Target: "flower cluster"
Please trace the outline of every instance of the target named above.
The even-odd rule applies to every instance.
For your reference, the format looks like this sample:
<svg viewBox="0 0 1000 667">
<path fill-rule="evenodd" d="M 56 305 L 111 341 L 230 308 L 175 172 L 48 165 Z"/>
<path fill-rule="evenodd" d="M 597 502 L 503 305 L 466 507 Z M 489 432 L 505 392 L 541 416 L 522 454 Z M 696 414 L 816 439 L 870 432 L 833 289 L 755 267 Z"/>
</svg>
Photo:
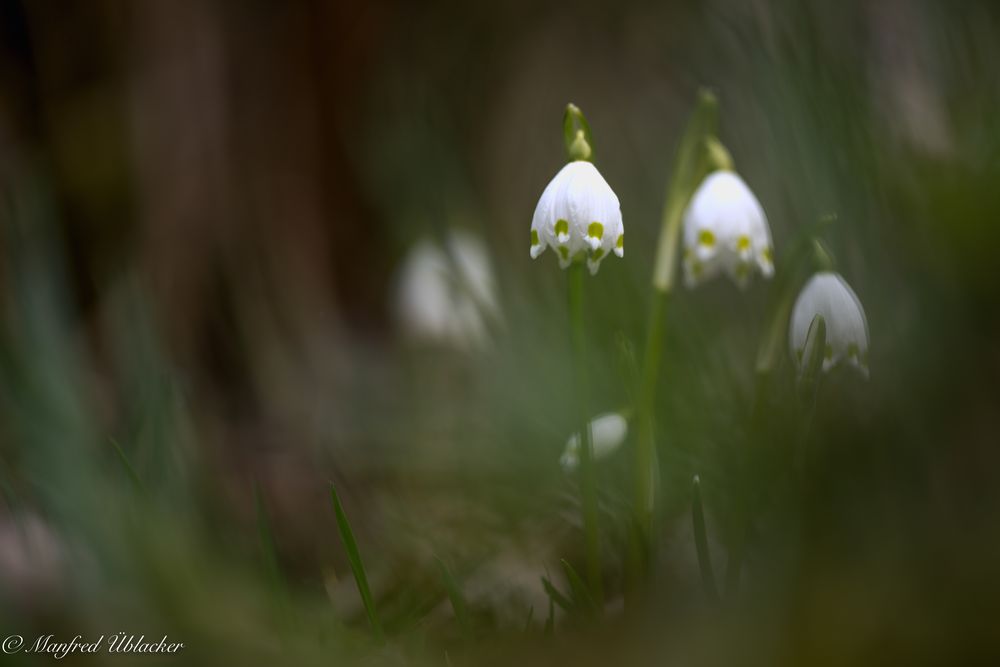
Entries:
<svg viewBox="0 0 1000 667">
<path fill-rule="evenodd" d="M 689 164 L 694 163 L 697 150 L 713 166 L 691 195 L 682 216 L 672 219 L 681 226 L 665 224 L 666 248 L 662 284 L 654 280 L 654 286 L 664 291 L 669 290 L 674 243 L 681 236 L 684 283 L 691 289 L 721 274 L 727 274 L 741 290 L 747 288 L 754 273 L 770 279 L 775 272 L 773 243 L 766 212 L 745 181 L 733 170 L 731 157 L 710 130 L 697 141 L 690 143 Z M 576 106 L 568 105 L 565 136 L 570 159 L 545 188 L 537 204 L 531 224 L 531 258 L 536 258 L 550 246 L 555 248 L 562 269 L 584 258 L 592 274 L 598 271 L 601 261 L 612 251 L 621 258 L 624 253 L 624 233 L 619 199 L 594 165 L 587 160 L 592 154 L 589 142 L 589 128 Z M 824 269 L 809 280 L 796 300 L 788 327 L 788 341 L 797 363 L 801 365 L 810 325 L 817 315 L 822 316 L 826 329 L 823 371 L 845 361 L 867 375 L 868 330 L 864 310 L 856 295 L 839 274 Z M 575 461 L 575 449 L 568 446 L 564 462 Z M 672 194 L 685 198 L 693 183 Z M 708 108 L 714 106 L 714 97 L 707 95 Z M 572 133 L 574 119 L 583 127 Z"/>
<path fill-rule="evenodd" d="M 641 542 L 650 543 L 657 527 L 654 519 L 659 471 L 653 413 L 666 301 L 673 287 L 680 259 L 685 286 L 692 288 L 725 274 L 743 291 L 756 273 L 766 280 L 775 275 L 774 248 L 767 215 L 749 186 L 734 170 L 732 157 L 716 135 L 718 114 L 715 95 L 704 90 L 680 143 L 667 191 L 667 201 L 654 263 L 645 359 L 637 384 L 633 524 Z M 608 254 L 624 255 L 624 233 L 620 201 L 592 162 L 594 154 L 590 127 L 579 108 L 569 104 L 563 119 L 563 136 L 569 162 L 549 181 L 536 206 L 530 227 L 532 260 L 553 246 L 563 269 L 576 265 L 567 282 L 579 424 L 586 424 L 568 439 L 559 462 L 568 473 L 580 468 L 581 513 L 586 547 L 588 587 L 599 609 L 604 608 L 598 481 L 593 464 L 621 448 L 628 434 L 628 422 L 622 414 L 608 413 L 591 418 L 587 408 L 589 397 L 582 271 L 584 260 L 593 275 Z M 817 268 L 793 304 L 788 279 L 778 283 L 772 318 L 758 351 L 755 370 L 762 379 L 773 370 L 786 339 L 799 369 L 798 392 L 804 403 L 816 397 L 818 373 L 842 364 L 853 366 L 868 378 L 868 324 L 861 302 L 842 276 L 832 271 L 833 260 L 818 238 L 813 239 L 813 266 Z M 718 597 L 708 553 L 699 477 L 694 475 L 693 515 L 699 564 L 708 593 Z M 784 267 L 796 267 L 801 242 L 785 260 Z M 731 554 L 728 569 L 739 575 L 741 557 Z M 766 391 L 770 383 L 760 382 L 759 390 Z M 782 269 L 791 277 L 797 271 Z"/>
</svg>

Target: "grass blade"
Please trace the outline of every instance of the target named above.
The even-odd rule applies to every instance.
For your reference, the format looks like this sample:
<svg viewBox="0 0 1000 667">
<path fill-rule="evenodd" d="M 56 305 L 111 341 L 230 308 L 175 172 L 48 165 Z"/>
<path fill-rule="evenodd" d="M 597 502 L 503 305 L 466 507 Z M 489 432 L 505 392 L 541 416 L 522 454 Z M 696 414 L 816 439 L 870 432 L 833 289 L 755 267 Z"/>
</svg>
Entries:
<svg viewBox="0 0 1000 667">
<path fill-rule="evenodd" d="M 380 644 L 385 640 L 382 627 L 370 590 L 362 559 L 351 528 L 338 496 L 335 486 L 331 483 L 331 495 L 339 531 L 349 558 L 350 565 L 375 638 Z"/>
<path fill-rule="evenodd" d="M 445 563 L 441 558 L 436 557 L 450 602 L 463 634 L 467 640 L 472 640 L 472 629 L 463 594 L 449 569 Z"/>
<path fill-rule="evenodd" d="M 697 556 L 704 590 L 710 600 L 717 602 L 719 598 L 708 545 L 705 521 L 700 489 L 700 477 L 696 474 L 693 479 L 692 519 Z"/>
<path fill-rule="evenodd" d="M 804 403 L 808 405 L 814 402 L 819 378 L 823 368 L 827 339 L 827 328 L 824 318 L 817 313 L 810 324 L 803 352 L 798 380 L 798 388 Z"/>
<path fill-rule="evenodd" d="M 115 438 L 110 437 L 108 442 L 113 446 L 122 465 L 136 490 L 141 494 L 145 493 L 145 488 L 141 480 L 129 461 L 123 450 Z"/>
<path fill-rule="evenodd" d="M 561 559 L 561 563 L 570 585 L 573 597 L 576 603 L 577 608 L 590 616 L 597 616 L 599 612 L 599 608 L 593 598 L 590 594 L 588 588 L 575 570 L 567 560 Z"/>
<path fill-rule="evenodd" d="M 550 581 L 547 577 L 543 576 L 541 579 L 543 586 L 550 600 L 550 603 L 554 603 L 563 609 L 568 612 L 572 612 L 576 609 L 573 601 L 563 595 Z"/>
<path fill-rule="evenodd" d="M 258 536 L 264 566 L 273 586 L 277 589 L 280 580 L 275 545 L 266 510 L 258 482 L 253 481 L 253 496 L 257 522 Z"/>
</svg>

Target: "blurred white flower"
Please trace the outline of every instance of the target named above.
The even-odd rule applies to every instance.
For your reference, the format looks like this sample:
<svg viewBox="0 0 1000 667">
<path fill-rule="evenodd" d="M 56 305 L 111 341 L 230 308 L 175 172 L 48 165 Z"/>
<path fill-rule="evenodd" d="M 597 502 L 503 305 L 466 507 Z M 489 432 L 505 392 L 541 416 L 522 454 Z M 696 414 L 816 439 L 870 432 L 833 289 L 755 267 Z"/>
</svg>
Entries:
<svg viewBox="0 0 1000 667">
<path fill-rule="evenodd" d="M 9 515 L 0 520 L 0 597 L 26 608 L 35 608 L 44 606 L 49 598 L 58 596 L 64 584 L 66 560 L 66 545 L 50 525 L 37 515 L 29 512 L 15 516 Z"/>
<path fill-rule="evenodd" d="M 549 246 L 556 248 L 561 268 L 567 268 L 580 252 L 585 253 L 591 274 L 596 273 L 602 260 L 611 252 L 623 258 L 624 248 L 624 233 L 619 201 L 616 195 L 592 163 L 580 160 L 567 163 L 545 188 L 535 210 L 531 226 L 531 257 L 536 258 Z"/>
<path fill-rule="evenodd" d="M 627 435 L 628 428 L 626 419 L 620 413 L 606 413 L 596 417 L 591 421 L 590 426 L 593 442 L 593 452 L 594 460 L 599 460 L 607 457 L 616 451 L 623 443 Z M 580 433 L 575 433 L 567 441 L 560 463 L 567 472 L 574 470 L 579 465 Z"/>
<path fill-rule="evenodd" d="M 868 374 L 867 356 L 869 341 L 868 325 L 862 304 L 852 289 L 838 273 L 828 271 L 815 274 L 806 284 L 800 293 L 794 305 L 790 321 L 789 334 L 790 347 L 797 364 L 801 365 L 809 328 L 816 315 L 823 316 L 826 327 L 826 346 L 824 351 L 823 370 L 827 371 L 843 360 L 855 367 L 867 378 Z"/>
<path fill-rule="evenodd" d="M 765 213 L 759 202 L 746 184 L 735 172 L 720 169 L 708 175 L 693 195 L 684 217 L 684 244 L 683 261 L 686 287 L 693 287 L 724 271 L 742 288 L 746 287 L 754 270 L 769 278 L 774 273 L 771 235 Z"/>
<path fill-rule="evenodd" d="M 501 319 L 493 272 L 485 247 L 479 238 L 467 232 L 454 230 L 447 235 L 447 251 L 438 244 L 426 239 L 416 244 L 410 251 L 399 274 L 396 304 L 397 318 L 404 333 L 413 340 L 442 343 L 464 349 L 480 346 L 488 343 L 489 321 Z"/>
</svg>

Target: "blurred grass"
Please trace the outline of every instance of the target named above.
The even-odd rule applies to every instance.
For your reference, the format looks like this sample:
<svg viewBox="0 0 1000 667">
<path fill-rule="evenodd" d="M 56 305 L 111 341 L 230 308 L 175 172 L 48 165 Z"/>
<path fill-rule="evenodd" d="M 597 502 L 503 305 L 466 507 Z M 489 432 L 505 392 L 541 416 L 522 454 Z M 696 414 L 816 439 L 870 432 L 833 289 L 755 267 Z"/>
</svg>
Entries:
<svg viewBox="0 0 1000 667">
<path fill-rule="evenodd" d="M 375 640 L 380 643 L 384 641 L 382 625 L 372 597 L 365 570 L 363 561 L 351 528 L 334 485 L 330 485 L 330 491 L 339 531 L 349 558 L 350 564 Z"/>
</svg>

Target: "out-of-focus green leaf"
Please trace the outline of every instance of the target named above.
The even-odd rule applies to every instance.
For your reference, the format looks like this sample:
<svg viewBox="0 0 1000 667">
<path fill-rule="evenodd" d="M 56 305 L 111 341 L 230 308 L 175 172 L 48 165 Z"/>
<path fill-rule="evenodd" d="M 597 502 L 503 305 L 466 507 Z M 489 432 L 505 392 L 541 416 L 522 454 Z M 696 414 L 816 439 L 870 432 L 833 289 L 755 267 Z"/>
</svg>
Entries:
<svg viewBox="0 0 1000 667">
<path fill-rule="evenodd" d="M 348 520 L 344 511 L 335 486 L 331 483 L 330 488 L 338 529 L 348 554 L 350 565 L 375 638 L 380 643 L 384 641 L 383 629 L 369 586 L 361 555 Z"/>
</svg>

